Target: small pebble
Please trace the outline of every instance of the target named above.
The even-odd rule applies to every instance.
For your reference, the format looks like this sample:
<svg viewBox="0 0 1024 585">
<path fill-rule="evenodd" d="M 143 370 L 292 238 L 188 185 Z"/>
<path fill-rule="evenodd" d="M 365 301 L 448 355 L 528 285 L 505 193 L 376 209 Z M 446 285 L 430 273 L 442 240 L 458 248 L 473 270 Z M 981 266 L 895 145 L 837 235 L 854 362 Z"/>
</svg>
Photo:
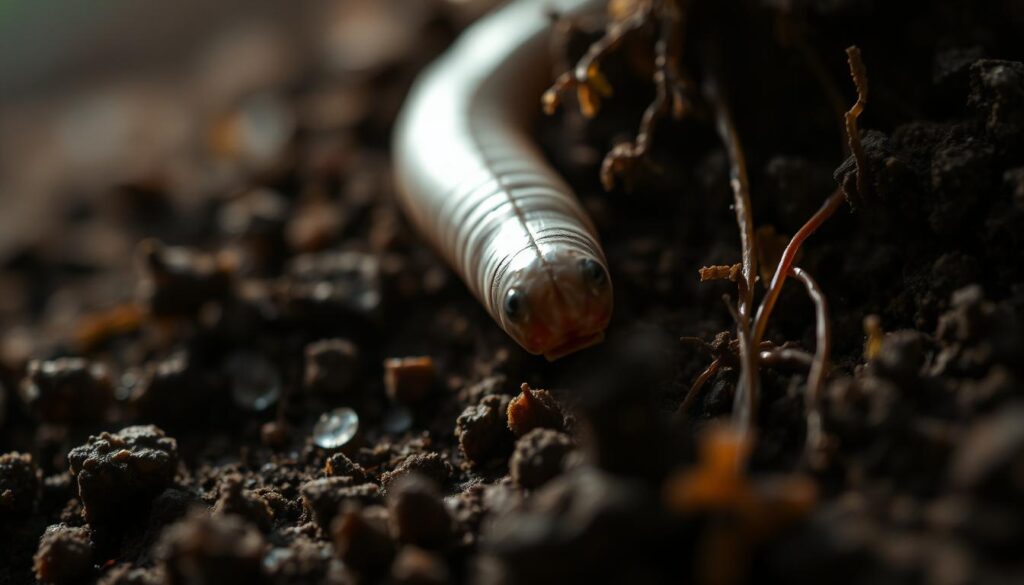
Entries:
<svg viewBox="0 0 1024 585">
<path fill-rule="evenodd" d="M 231 381 L 231 390 L 234 401 L 240 406 L 247 409 L 257 411 L 265 410 L 277 402 L 282 392 L 282 380 L 278 369 L 269 359 L 257 352 L 242 351 L 234 353 L 227 361 L 225 365 L 225 370 Z"/>
<path fill-rule="evenodd" d="M 346 407 L 341 407 L 326 413 L 322 414 L 313 428 L 313 440 L 316 445 L 325 449 L 337 449 L 347 444 L 357 433 L 359 426 L 359 417 L 353 409 Z"/>
<path fill-rule="evenodd" d="M 436 373 L 433 360 L 429 357 L 419 357 L 391 358 L 384 361 L 384 380 L 387 396 L 394 402 L 405 405 L 414 405 L 422 401 L 434 387 Z"/>
</svg>

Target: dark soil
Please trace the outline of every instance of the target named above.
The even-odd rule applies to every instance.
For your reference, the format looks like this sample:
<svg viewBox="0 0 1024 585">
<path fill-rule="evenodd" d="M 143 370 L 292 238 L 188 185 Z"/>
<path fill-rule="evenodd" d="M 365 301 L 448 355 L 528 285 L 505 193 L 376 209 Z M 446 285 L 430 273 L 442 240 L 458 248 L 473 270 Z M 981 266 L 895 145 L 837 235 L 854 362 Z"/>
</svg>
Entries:
<svg viewBox="0 0 1024 585">
<path fill-rule="evenodd" d="M 640 35 L 605 63 L 616 95 L 591 122 L 567 107 L 538 127 L 539 140 L 593 213 L 606 248 L 617 300 L 606 343 L 552 363 L 526 354 L 495 325 L 458 280 L 408 227 L 395 204 L 388 160 L 390 125 L 412 78 L 466 24 L 466 14 L 446 2 L 387 2 L 395 37 L 380 36 L 359 72 L 342 75 L 317 60 L 256 94 L 237 96 L 221 117 L 265 124 L 267 115 L 295 120 L 284 142 L 268 151 L 216 124 L 223 136 L 182 155 L 225 171 L 182 180 L 177 166 L 127 180 L 122 173 L 61 190 L 34 240 L 7 249 L 0 268 L 0 584 L 48 583 L 582 583 L 586 582 L 1009 583 L 1024 579 L 1024 66 L 1024 4 L 1017 2 L 694 0 L 683 62 L 698 81 L 713 67 L 722 77 L 749 162 L 755 223 L 791 235 L 854 170 L 828 87 L 838 90 L 843 110 L 855 101 L 843 48 L 861 46 L 871 93 L 862 119 L 868 185 L 807 241 L 798 263 L 820 282 L 828 300 L 834 352 L 822 409 L 830 449 L 816 462 L 805 454 L 805 366 L 765 366 L 750 467 L 736 476 L 719 464 L 733 446 L 706 430 L 730 418 L 739 370 L 726 359 L 687 414 L 676 411 L 692 382 L 713 358 L 711 347 L 682 339 L 736 331 L 722 295 L 737 293 L 729 281 L 699 283 L 699 267 L 740 261 L 726 156 L 705 111 L 659 124 L 650 166 L 636 172 L 631 190 L 602 191 L 597 172 L 604 152 L 633 133 L 651 97 L 651 35 Z M 783 292 L 766 338 L 814 351 L 814 310 L 793 282 Z M 359 414 L 358 433 L 340 448 L 324 449 L 312 440 L 320 415 L 345 405 Z M 601 31 L 570 34 L 564 56 L 575 59 Z M 866 351 L 864 320 L 873 315 L 885 333 L 878 350 Z"/>
</svg>

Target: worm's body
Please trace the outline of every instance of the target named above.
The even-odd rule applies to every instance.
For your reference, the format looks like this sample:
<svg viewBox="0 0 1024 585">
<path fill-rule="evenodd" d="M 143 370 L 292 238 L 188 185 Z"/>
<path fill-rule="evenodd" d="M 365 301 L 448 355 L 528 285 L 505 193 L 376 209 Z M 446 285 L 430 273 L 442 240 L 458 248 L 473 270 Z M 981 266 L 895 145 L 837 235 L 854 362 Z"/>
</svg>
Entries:
<svg viewBox="0 0 1024 585">
<path fill-rule="evenodd" d="M 539 109 L 539 98 L 549 77 L 548 41 L 552 23 L 547 8 L 569 13 L 599 4 L 593 0 L 517 0 L 474 25 L 417 81 L 398 121 L 395 138 L 395 162 L 401 203 L 410 219 L 448 261 L 499 324 L 528 351 L 553 359 L 600 341 L 611 314 L 611 287 L 594 226 L 566 183 L 544 159 L 531 136 L 531 123 Z"/>
</svg>

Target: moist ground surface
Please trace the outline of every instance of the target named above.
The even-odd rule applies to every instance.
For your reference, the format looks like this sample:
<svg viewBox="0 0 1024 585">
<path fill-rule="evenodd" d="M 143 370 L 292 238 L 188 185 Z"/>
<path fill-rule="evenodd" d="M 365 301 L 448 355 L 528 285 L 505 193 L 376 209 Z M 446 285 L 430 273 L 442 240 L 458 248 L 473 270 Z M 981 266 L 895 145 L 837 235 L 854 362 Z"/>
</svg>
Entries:
<svg viewBox="0 0 1024 585">
<path fill-rule="evenodd" d="M 1024 531 L 1024 48 L 1019 39 L 1024 11 L 1017 2 L 693 2 L 683 62 L 698 81 L 714 68 L 727 90 L 749 165 L 755 226 L 792 235 L 856 168 L 844 153 L 839 113 L 855 100 L 842 49 L 861 46 L 871 92 L 861 123 L 867 183 L 807 242 L 797 263 L 817 279 L 828 300 L 833 353 L 821 410 L 828 449 L 812 459 L 805 452 L 806 363 L 765 364 L 750 466 L 738 475 L 719 465 L 737 446 L 709 429 L 730 418 L 739 370 L 727 347 L 736 330 L 722 295 L 737 293 L 730 281 L 700 283 L 699 267 L 740 261 L 726 156 L 705 111 L 659 124 L 650 160 L 633 174 L 632 186 L 604 192 L 598 178 L 603 153 L 633 133 L 650 98 L 652 34 L 640 34 L 604 64 L 615 93 L 594 120 L 584 120 L 569 102 L 558 115 L 538 122 L 537 139 L 589 208 L 601 233 L 615 290 L 615 312 L 605 343 L 553 363 L 526 354 L 500 331 L 460 282 L 408 227 L 394 201 L 388 156 L 391 123 L 412 78 L 474 15 L 463 5 L 400 1 L 360 4 L 340 21 L 378 30 L 353 49 L 271 73 L 206 109 L 187 110 L 196 138 L 141 166 L 136 158 L 54 181 L 36 237 L 7 245 L 0 274 L 0 583 L 393 583 L 738 582 L 933 583 L 1018 582 Z M 793 282 L 784 290 L 765 338 L 814 351 L 814 308 Z M 113 113 L 143 107 L 142 128 L 159 128 L 166 98 L 122 86 Z M 555 50 L 573 60 L 601 33 L 582 27 Z M 685 412 L 678 408 L 694 380 L 718 356 L 722 363 Z M 240 61 L 226 60 L 209 77 L 228 79 Z M 53 168 L 76 157 L 54 149 Z M 866 342 L 865 318 L 882 330 Z M 104 126 L 85 133 L 100 147 Z"/>
</svg>

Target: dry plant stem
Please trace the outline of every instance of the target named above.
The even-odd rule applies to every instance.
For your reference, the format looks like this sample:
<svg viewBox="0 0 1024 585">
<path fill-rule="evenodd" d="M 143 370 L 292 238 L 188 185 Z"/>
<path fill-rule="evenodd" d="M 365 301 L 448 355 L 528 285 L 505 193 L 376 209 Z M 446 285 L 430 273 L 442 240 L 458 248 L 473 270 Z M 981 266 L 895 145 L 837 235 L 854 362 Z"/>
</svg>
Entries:
<svg viewBox="0 0 1024 585">
<path fill-rule="evenodd" d="M 629 16 L 620 21 L 616 21 L 609 25 L 604 36 L 590 46 L 587 52 L 577 63 L 574 69 L 558 76 L 551 88 L 547 90 L 542 98 L 544 111 L 551 115 L 559 104 L 561 94 L 575 88 L 581 113 L 590 119 L 596 116 L 599 106 L 599 99 L 594 93 L 610 96 L 611 88 L 600 71 L 600 61 L 608 54 L 617 48 L 632 34 L 646 26 L 650 22 L 653 3 L 648 0 L 643 2 Z"/>
<path fill-rule="evenodd" d="M 857 169 L 856 180 L 857 190 L 860 197 L 865 197 L 864 182 L 866 164 L 865 157 L 857 125 L 857 120 L 863 111 L 867 102 L 868 90 L 868 84 L 866 70 L 861 57 L 860 49 L 856 46 L 852 46 L 846 49 L 847 57 L 851 75 L 857 91 L 857 99 L 853 106 L 847 111 L 844 117 L 845 121 L 845 129 L 850 150 L 855 158 Z"/>
<path fill-rule="evenodd" d="M 750 325 L 755 277 L 757 272 L 755 242 L 747 169 L 741 143 L 729 109 L 721 95 L 716 80 L 709 75 L 703 86 L 705 97 L 713 109 L 718 133 L 726 148 L 730 165 L 730 183 L 734 197 L 734 209 L 740 233 L 742 253 L 742 276 L 737 307 L 737 334 L 741 366 L 740 381 L 734 408 L 734 417 L 738 417 L 741 430 L 749 431 L 757 405 L 759 390 L 759 379 L 757 375 L 757 357 L 753 351 L 759 340 L 751 340 Z"/>
<path fill-rule="evenodd" d="M 622 174 L 635 162 L 645 158 L 650 150 L 658 120 L 669 114 L 676 119 L 681 119 L 689 109 L 687 97 L 689 82 L 682 73 L 679 65 L 685 14 L 679 0 L 663 0 L 657 5 L 658 36 L 655 46 L 655 71 L 653 79 L 656 93 L 655 98 L 644 111 L 635 139 L 615 146 L 603 160 L 600 176 L 605 190 L 614 188 L 615 176 Z"/>
<path fill-rule="evenodd" d="M 777 300 L 790 269 L 795 256 L 803 242 L 821 226 L 839 207 L 844 202 L 844 194 L 840 188 L 828 198 L 820 209 L 805 223 L 791 239 L 781 257 L 767 292 L 758 309 L 752 337 L 752 343 L 757 344 L 762 340 L 768 320 Z"/>
</svg>

